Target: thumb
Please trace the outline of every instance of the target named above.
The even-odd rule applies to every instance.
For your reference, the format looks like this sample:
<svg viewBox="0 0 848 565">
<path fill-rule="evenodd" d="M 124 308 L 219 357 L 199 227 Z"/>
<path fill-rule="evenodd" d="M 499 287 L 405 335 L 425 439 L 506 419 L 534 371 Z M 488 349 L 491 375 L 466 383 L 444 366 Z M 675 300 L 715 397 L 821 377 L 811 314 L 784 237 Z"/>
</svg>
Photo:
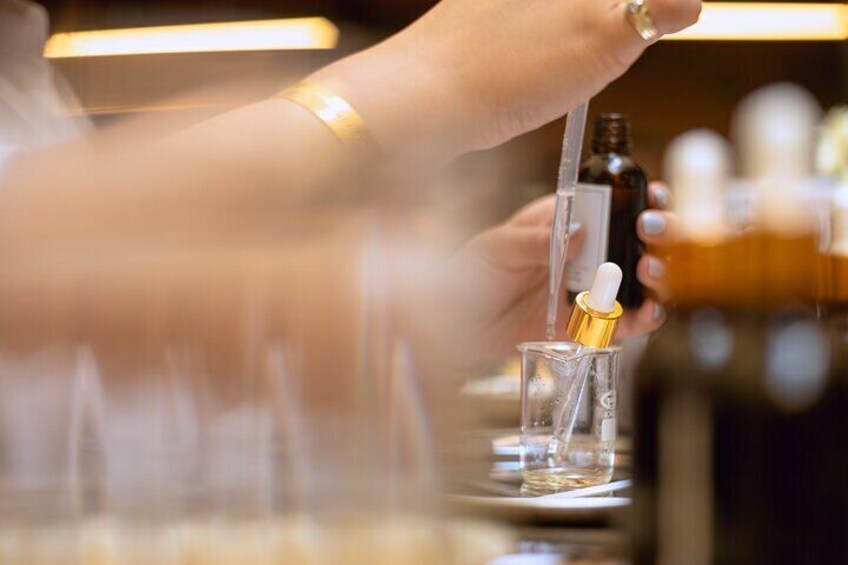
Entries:
<svg viewBox="0 0 848 565">
<path fill-rule="evenodd" d="M 509 270 L 536 269 L 548 266 L 550 261 L 551 245 L 551 231 L 549 226 L 532 226 L 507 224 L 482 233 L 472 244 L 480 254 L 480 258 L 495 267 Z M 583 244 L 584 236 L 582 231 L 578 229 L 572 232 L 568 248 L 568 258 L 572 259 L 580 250 Z"/>
<path fill-rule="evenodd" d="M 551 231 L 549 227 L 541 226 L 513 225 L 508 224 L 483 233 L 478 240 L 482 259 L 496 267 L 509 270 L 516 270 L 548 267 L 550 258 Z M 576 230 L 572 235 L 568 253 L 569 258 L 573 258 L 580 248 L 583 241 L 583 236 L 581 230 Z"/>
<path fill-rule="evenodd" d="M 549 228 L 535 226 L 513 225 L 507 224 L 486 232 L 479 237 L 481 259 L 501 269 L 516 270 L 539 267 L 547 264 L 550 250 L 550 240 L 551 232 Z"/>
</svg>

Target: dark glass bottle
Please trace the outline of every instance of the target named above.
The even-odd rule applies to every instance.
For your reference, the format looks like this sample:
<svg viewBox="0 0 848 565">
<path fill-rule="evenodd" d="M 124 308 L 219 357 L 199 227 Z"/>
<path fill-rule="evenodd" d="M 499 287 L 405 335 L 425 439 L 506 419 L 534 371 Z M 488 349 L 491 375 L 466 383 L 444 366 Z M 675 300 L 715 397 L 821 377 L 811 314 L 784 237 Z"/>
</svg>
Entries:
<svg viewBox="0 0 848 565">
<path fill-rule="evenodd" d="M 842 517 L 848 501 L 848 455 L 833 431 L 844 428 L 848 391 L 843 354 L 816 320 L 812 309 L 788 308 L 758 312 L 704 306 L 678 312 L 664 329 L 641 367 L 637 395 L 634 537 L 635 565 L 662 563 L 690 563 L 740 565 L 783 565 L 842 562 L 848 552 Z"/>
<path fill-rule="evenodd" d="M 636 268 L 642 253 L 642 247 L 637 236 L 636 228 L 638 216 L 647 208 L 647 176 L 630 155 L 630 123 L 628 118 L 621 114 L 603 114 L 596 118 L 592 143 L 592 155 L 582 164 L 579 176 L 580 183 L 602 184 L 611 186 L 612 192 L 607 260 L 618 264 L 625 273 L 619 296 L 620 303 L 627 308 L 638 307 L 644 301 L 643 289 L 636 278 Z"/>
</svg>

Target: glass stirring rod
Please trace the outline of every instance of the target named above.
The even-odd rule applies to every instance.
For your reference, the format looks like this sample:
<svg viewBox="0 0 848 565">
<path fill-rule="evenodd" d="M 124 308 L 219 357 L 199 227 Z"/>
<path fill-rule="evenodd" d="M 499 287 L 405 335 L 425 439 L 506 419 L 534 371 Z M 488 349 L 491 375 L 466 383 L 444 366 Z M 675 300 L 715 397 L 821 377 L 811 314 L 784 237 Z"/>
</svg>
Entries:
<svg viewBox="0 0 848 565">
<path fill-rule="evenodd" d="M 558 308 L 562 282 L 567 255 L 571 229 L 570 225 L 574 202 L 587 115 L 588 100 L 569 112 L 567 119 L 557 185 L 556 198 L 549 263 L 549 292 L 547 310 L 547 340 L 555 340 Z"/>
</svg>

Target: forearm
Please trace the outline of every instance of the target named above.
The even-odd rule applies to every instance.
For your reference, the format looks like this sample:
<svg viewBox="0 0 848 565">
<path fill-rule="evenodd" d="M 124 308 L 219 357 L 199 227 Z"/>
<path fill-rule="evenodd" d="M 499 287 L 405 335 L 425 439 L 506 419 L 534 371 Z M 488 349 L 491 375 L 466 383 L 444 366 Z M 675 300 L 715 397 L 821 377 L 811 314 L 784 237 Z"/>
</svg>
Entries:
<svg viewBox="0 0 848 565">
<path fill-rule="evenodd" d="M 647 46 L 626 21 L 621 0 L 444 0 L 420 21 L 381 45 L 325 68 L 308 80 L 331 87 L 361 114 L 388 159 L 397 162 L 413 156 L 418 167 L 447 160 L 465 152 L 496 145 L 558 118 L 624 72 Z M 318 195 L 351 187 L 352 158 L 324 124 L 297 104 L 282 100 L 270 100 L 231 112 L 165 140 L 133 149 L 131 140 L 105 147 L 90 142 L 25 159 L 5 185 L 0 202 L 0 243 L 49 237 L 64 238 L 80 233 L 96 236 L 130 232 L 145 236 L 228 234 L 225 228 L 257 230 L 257 222 L 266 219 L 274 225 L 285 224 L 282 214 L 293 212 Z M 683 28 L 697 16 L 698 0 L 650 0 L 657 26 L 663 32 Z"/>
<path fill-rule="evenodd" d="M 411 27 L 374 48 L 323 69 L 312 78 L 341 92 L 359 110 L 384 146 L 400 153 L 412 151 L 433 158 L 450 158 L 465 152 L 492 147 L 558 118 L 620 76 L 650 44 L 638 36 L 625 17 L 625 7 L 621 0 L 598 0 L 481 2 L 474 0 L 445 0 Z M 697 11 L 676 15 L 677 0 L 651 0 L 654 17 L 661 34 L 690 24 Z"/>
<path fill-rule="evenodd" d="M 79 238 L 97 240 L 106 237 L 171 241 L 233 238 L 247 231 L 286 225 L 286 216 L 296 217 L 316 201 L 331 199 L 330 187 L 351 187 L 352 163 L 340 142 L 312 113 L 289 101 L 274 99 L 230 112 L 160 141 L 138 144 L 130 134 L 103 144 L 95 138 L 23 157 L 10 171 L 0 193 L 0 225 L 4 245 L 35 244 Z"/>
</svg>

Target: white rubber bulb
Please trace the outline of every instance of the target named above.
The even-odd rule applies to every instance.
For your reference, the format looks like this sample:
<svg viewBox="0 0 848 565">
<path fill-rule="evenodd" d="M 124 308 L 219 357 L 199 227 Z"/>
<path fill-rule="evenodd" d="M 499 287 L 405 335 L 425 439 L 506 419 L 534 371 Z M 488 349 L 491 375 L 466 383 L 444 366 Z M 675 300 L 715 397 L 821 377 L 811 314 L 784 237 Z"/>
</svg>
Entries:
<svg viewBox="0 0 848 565">
<path fill-rule="evenodd" d="M 616 298 L 619 291 L 623 276 L 621 268 L 616 263 L 605 263 L 600 266 L 597 271 L 590 292 L 585 301 L 589 307 L 598 312 L 608 314 L 614 312 L 616 303 Z"/>
<path fill-rule="evenodd" d="M 756 223 L 768 231 L 789 236 L 807 232 L 813 229 L 815 218 L 804 183 L 814 174 L 815 130 L 820 118 L 820 107 L 814 97 L 807 91 L 796 85 L 783 83 L 761 88 L 744 99 L 734 117 L 734 130 L 744 172 L 754 184 Z"/>
<path fill-rule="evenodd" d="M 669 183 L 674 193 L 675 207 L 681 221 L 682 230 L 689 236 L 699 238 L 722 236 L 725 232 L 724 205 L 725 191 L 729 181 L 731 165 L 730 161 L 731 151 L 728 143 L 717 133 L 703 129 L 698 129 L 686 133 L 674 139 L 665 153 L 665 178 Z"/>
<path fill-rule="evenodd" d="M 734 116 L 733 128 L 737 145 L 740 150 L 744 172 L 752 179 L 771 178 L 804 178 L 810 176 L 813 170 L 813 161 L 815 142 L 815 131 L 820 119 L 820 106 L 814 97 L 806 90 L 797 85 L 788 83 L 778 83 L 760 89 L 747 96 L 740 104 Z M 769 197 L 782 196 L 771 188 Z"/>
</svg>

